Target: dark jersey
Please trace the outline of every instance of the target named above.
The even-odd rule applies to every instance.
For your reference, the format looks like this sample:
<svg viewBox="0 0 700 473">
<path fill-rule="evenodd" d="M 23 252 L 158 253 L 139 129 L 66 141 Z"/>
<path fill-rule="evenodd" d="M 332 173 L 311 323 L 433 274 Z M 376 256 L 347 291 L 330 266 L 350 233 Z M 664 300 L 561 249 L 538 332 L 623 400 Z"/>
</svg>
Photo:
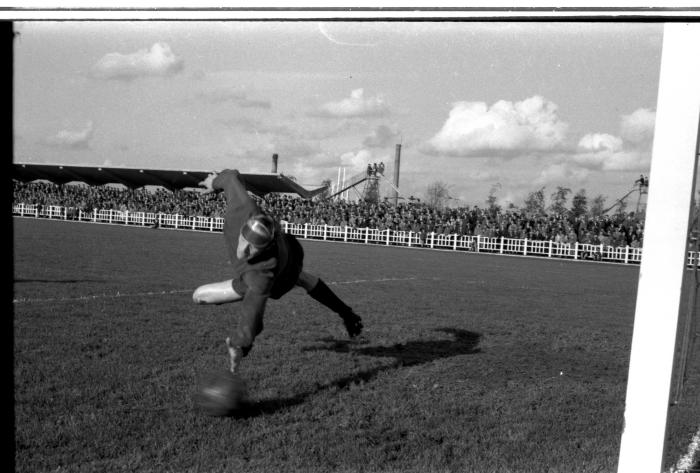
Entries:
<svg viewBox="0 0 700 473">
<path fill-rule="evenodd" d="M 295 286 L 303 265 L 303 249 L 294 236 L 283 233 L 280 224 L 275 221 L 275 237 L 273 242 L 261 252 L 249 258 L 239 259 L 236 253 L 241 229 L 249 218 L 261 212 L 260 208 L 248 194 L 237 171 L 223 171 L 214 182 L 214 187 L 226 192 L 227 204 L 224 227 L 224 235 L 228 252 L 233 268 L 233 287 L 239 294 L 244 295 L 249 291 L 275 299 L 280 298 Z"/>
</svg>

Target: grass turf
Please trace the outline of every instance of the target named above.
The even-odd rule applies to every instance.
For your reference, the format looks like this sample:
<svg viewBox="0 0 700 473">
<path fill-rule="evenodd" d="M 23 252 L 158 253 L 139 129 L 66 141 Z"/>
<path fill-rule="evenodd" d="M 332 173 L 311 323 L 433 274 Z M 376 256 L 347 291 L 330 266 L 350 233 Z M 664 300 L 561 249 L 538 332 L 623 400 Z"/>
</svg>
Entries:
<svg viewBox="0 0 700 473">
<path fill-rule="evenodd" d="M 615 471 L 623 422 L 624 400 L 639 267 L 630 266 L 304 241 L 307 269 L 319 275 L 364 318 L 366 330 L 362 340 L 347 342 L 340 319 L 298 289 L 279 300 L 268 302 L 264 330 L 242 367 L 255 406 L 240 418 L 210 418 L 193 409 L 192 397 L 198 378 L 209 369 L 225 369 L 228 363 L 224 339 L 236 320 L 237 306 L 194 306 L 190 296 L 196 285 L 228 278 L 222 235 L 214 234 L 14 218 L 14 300 L 15 452 L 16 472 L 130 471 L 255 472 L 259 471 L 380 472 L 598 472 Z M 700 418 L 699 358 L 696 350 L 682 403 L 669 410 L 666 467 L 684 454 Z"/>
</svg>

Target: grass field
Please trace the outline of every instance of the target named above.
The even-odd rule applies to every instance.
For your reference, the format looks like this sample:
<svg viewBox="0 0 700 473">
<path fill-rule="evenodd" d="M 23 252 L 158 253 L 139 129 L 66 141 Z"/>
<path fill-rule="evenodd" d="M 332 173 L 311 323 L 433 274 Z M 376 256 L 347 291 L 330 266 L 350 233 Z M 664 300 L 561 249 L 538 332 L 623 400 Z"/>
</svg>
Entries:
<svg viewBox="0 0 700 473">
<path fill-rule="evenodd" d="M 18 472 L 296 472 L 613 472 L 616 468 L 623 421 L 625 391 L 639 268 L 630 266 L 304 241 L 308 270 L 317 273 L 366 320 L 363 340 L 347 342 L 340 319 L 298 289 L 281 300 L 268 303 L 264 330 L 242 367 L 255 407 L 243 418 L 210 418 L 193 410 L 192 395 L 199 377 L 208 370 L 225 368 L 228 362 L 224 339 L 236 320 L 237 306 L 194 306 L 190 293 L 200 284 L 228 278 L 222 235 L 15 218 L 14 227 L 14 301 L 15 463 Z M 684 454 L 700 422 L 700 350 L 696 350 L 682 403 L 670 409 L 665 468 Z"/>
</svg>

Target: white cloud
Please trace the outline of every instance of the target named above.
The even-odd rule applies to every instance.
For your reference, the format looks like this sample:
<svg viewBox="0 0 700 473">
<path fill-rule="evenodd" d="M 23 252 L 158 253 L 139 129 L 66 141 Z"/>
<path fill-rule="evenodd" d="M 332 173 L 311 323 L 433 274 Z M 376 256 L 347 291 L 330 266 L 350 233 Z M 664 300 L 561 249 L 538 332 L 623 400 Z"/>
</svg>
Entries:
<svg viewBox="0 0 700 473">
<path fill-rule="evenodd" d="M 498 101 L 490 107 L 484 102 L 456 102 L 441 130 L 421 147 L 428 154 L 439 154 L 458 157 L 481 156 L 511 156 L 531 152 L 543 152 L 556 150 L 562 147 L 568 127 L 557 115 L 557 105 L 539 96 L 533 96 L 520 102 Z"/>
<path fill-rule="evenodd" d="M 490 169 L 485 170 L 483 169 L 470 170 L 468 174 L 469 179 L 476 181 L 491 181 L 498 180 L 500 176 L 500 172 L 498 170 Z"/>
<path fill-rule="evenodd" d="M 644 173 L 649 171 L 651 156 L 650 146 L 654 128 L 655 116 L 654 112 L 644 108 L 640 108 L 630 114 L 622 116 L 620 120 L 620 137 L 606 133 L 588 133 L 579 140 L 576 151 L 567 155 L 560 155 L 558 163 L 551 166 L 542 171 L 537 182 L 541 184 L 569 181 L 584 178 L 593 173 L 615 172 L 619 173 L 638 172 Z"/>
<path fill-rule="evenodd" d="M 645 108 L 641 108 L 628 115 L 622 115 L 620 129 L 621 135 L 624 140 L 630 143 L 642 145 L 649 144 L 652 138 L 655 126 L 655 112 Z"/>
<path fill-rule="evenodd" d="M 363 140 L 363 146 L 373 148 L 380 148 L 395 145 L 400 135 L 398 132 L 385 125 L 380 125 L 373 130 L 372 134 Z"/>
<path fill-rule="evenodd" d="M 632 113 L 621 117 L 620 128 L 621 137 L 614 136 L 606 133 L 591 133 L 582 137 L 578 144 L 578 152 L 569 157 L 568 163 L 591 170 L 608 171 L 631 171 L 648 172 L 650 165 L 650 145 L 654 127 L 655 113 L 646 109 L 639 109 Z"/>
<path fill-rule="evenodd" d="M 535 180 L 534 183 L 538 186 L 547 186 L 551 185 L 558 186 L 569 186 L 573 183 L 578 184 L 584 182 L 591 172 L 587 169 L 583 169 L 575 166 L 571 166 L 570 163 L 555 163 L 543 169 Z"/>
<path fill-rule="evenodd" d="M 337 181 L 338 168 L 337 163 L 337 157 L 329 155 L 320 151 L 318 154 L 301 158 L 286 160 L 280 163 L 280 171 L 287 175 L 295 176 L 299 184 L 307 188 L 321 185 L 324 180 L 329 179 L 335 184 Z M 308 165 L 313 161 L 313 166 Z"/>
<path fill-rule="evenodd" d="M 632 150 L 615 153 L 604 161 L 602 169 L 604 171 L 631 171 L 648 172 L 650 168 L 650 153 L 641 152 Z"/>
<path fill-rule="evenodd" d="M 389 108 L 382 95 L 378 95 L 371 97 L 364 97 L 364 90 L 360 88 L 352 91 L 350 97 L 336 102 L 330 102 L 323 104 L 315 114 L 321 116 L 347 118 L 348 117 L 370 117 L 383 116 L 389 113 Z"/>
<path fill-rule="evenodd" d="M 324 179 L 331 179 L 335 183 L 337 178 L 338 170 L 338 156 L 320 149 L 312 143 L 288 141 L 283 142 L 272 140 L 267 142 L 246 146 L 241 146 L 226 152 L 215 158 L 216 163 L 212 164 L 211 168 L 222 169 L 230 166 L 230 162 L 235 162 L 237 167 L 248 172 L 270 172 L 272 165 L 272 154 L 278 154 L 277 171 L 285 175 L 294 177 L 298 183 L 308 188 L 321 184 Z M 354 174 L 349 168 L 346 172 L 346 178 Z"/>
<path fill-rule="evenodd" d="M 368 163 L 375 162 L 373 159 L 373 155 L 371 151 L 366 149 L 362 149 L 356 152 L 349 152 L 342 154 L 340 158 L 341 166 L 346 167 L 348 172 L 353 173 L 362 171 L 366 169 Z"/>
<path fill-rule="evenodd" d="M 590 170 L 603 171 L 633 171 L 648 172 L 650 165 L 650 153 L 637 150 L 601 150 L 596 152 L 585 152 L 574 154 L 569 158 L 568 163 L 574 165 Z"/>
<path fill-rule="evenodd" d="M 591 133 L 593 134 L 588 134 L 581 138 L 578 144 L 578 148 L 586 152 L 593 152 L 606 151 L 615 152 L 620 151 L 623 147 L 623 141 L 621 138 L 602 133 Z"/>
<path fill-rule="evenodd" d="M 102 57 L 93 67 L 93 75 L 98 78 L 109 79 L 130 80 L 145 76 L 165 76 L 172 75 L 182 70 L 184 65 L 183 60 L 175 55 L 167 43 L 156 43 L 149 49 L 142 49 L 130 54 L 109 53 Z"/>
<path fill-rule="evenodd" d="M 61 130 L 55 134 L 48 137 L 44 142 L 49 145 L 63 148 L 76 149 L 84 149 L 88 148 L 89 142 L 93 135 L 94 127 L 92 121 L 89 121 L 82 129 L 72 130 L 67 129 Z"/>
</svg>

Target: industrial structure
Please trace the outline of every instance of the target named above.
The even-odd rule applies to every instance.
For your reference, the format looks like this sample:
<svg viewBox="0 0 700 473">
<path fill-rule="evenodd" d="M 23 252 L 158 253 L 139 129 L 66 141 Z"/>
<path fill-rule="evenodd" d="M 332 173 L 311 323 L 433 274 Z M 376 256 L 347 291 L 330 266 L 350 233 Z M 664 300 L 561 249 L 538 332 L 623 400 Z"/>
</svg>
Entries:
<svg viewBox="0 0 700 473">
<path fill-rule="evenodd" d="M 368 163 L 366 170 L 346 178 L 344 168 L 339 168 L 337 184 L 328 199 L 338 199 L 351 200 L 350 190 L 354 191 L 356 197 L 361 200 L 366 202 L 375 203 L 380 200 L 380 183 L 384 182 L 392 189 L 390 200 L 396 206 L 400 197 L 399 183 L 400 167 L 401 144 L 397 144 L 395 150 L 395 155 L 393 169 L 393 182 L 386 177 L 385 172 L 386 168 L 383 162 L 377 163 Z"/>
<path fill-rule="evenodd" d="M 637 214 L 646 210 L 646 200 L 648 192 L 649 182 L 649 178 L 641 175 L 639 179 L 634 182 L 634 187 L 623 196 L 616 200 L 614 204 L 604 210 L 603 214 L 607 213 L 616 208 L 616 207 L 625 206 L 629 197 L 635 194 L 637 195 L 635 213 Z"/>
</svg>

